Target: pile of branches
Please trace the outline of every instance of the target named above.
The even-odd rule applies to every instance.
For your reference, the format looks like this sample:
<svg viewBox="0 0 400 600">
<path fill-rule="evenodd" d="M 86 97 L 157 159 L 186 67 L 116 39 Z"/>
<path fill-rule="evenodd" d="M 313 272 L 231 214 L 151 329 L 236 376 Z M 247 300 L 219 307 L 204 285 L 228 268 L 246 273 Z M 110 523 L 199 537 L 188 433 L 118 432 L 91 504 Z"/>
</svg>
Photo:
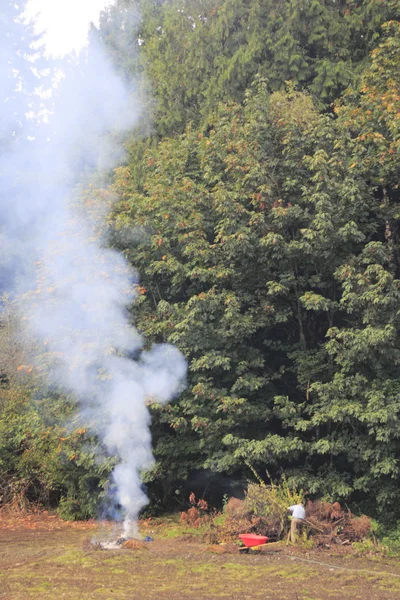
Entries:
<svg viewBox="0 0 400 600">
<path fill-rule="evenodd" d="M 270 539 L 274 538 L 272 531 L 277 527 L 279 530 L 279 524 L 271 522 L 270 518 L 258 516 L 251 512 L 246 505 L 244 501 L 231 497 L 225 507 L 223 515 L 216 515 L 210 525 L 206 538 L 207 542 L 212 544 L 223 543 L 228 543 L 233 541 L 237 541 L 239 534 L 246 533 L 252 533 L 265 535 L 267 530 Z"/>
<path fill-rule="evenodd" d="M 288 515 L 288 507 L 301 502 L 304 494 L 292 489 L 284 477 L 279 484 L 266 485 L 252 468 L 259 483 L 249 483 L 244 500 L 240 500 L 236 498 L 230 498 L 224 509 L 224 518 L 222 522 L 218 522 L 214 534 L 219 540 L 224 542 L 236 539 L 240 533 L 254 533 L 268 536 L 270 541 L 277 541 L 285 537 L 290 527 Z"/>
<path fill-rule="evenodd" d="M 208 543 L 224 543 L 236 540 L 240 533 L 255 533 L 269 536 L 269 541 L 278 541 L 286 538 L 290 525 L 287 508 L 283 509 L 275 503 L 266 508 L 264 504 L 260 507 L 249 505 L 249 502 L 231 498 L 225 508 L 222 521 L 218 515 L 211 521 L 207 539 Z M 355 517 L 348 508 L 342 508 L 338 502 L 332 503 L 320 501 L 308 501 L 306 507 L 306 519 L 303 528 L 307 531 L 307 535 L 317 547 L 329 547 L 334 544 L 346 546 L 366 538 L 371 528 L 371 519 L 366 516 Z M 265 492 L 265 499 L 270 500 L 269 493 Z M 263 512 L 265 516 L 259 516 Z"/>
<path fill-rule="evenodd" d="M 333 544 L 344 545 L 348 545 L 354 542 L 363 540 L 368 534 L 371 528 L 371 519 L 365 515 L 358 517 L 354 516 L 348 508 L 343 508 L 338 502 L 332 503 L 320 501 L 308 501 L 306 507 L 306 524 L 309 530 L 310 536 L 317 546 L 330 546 Z"/>
</svg>

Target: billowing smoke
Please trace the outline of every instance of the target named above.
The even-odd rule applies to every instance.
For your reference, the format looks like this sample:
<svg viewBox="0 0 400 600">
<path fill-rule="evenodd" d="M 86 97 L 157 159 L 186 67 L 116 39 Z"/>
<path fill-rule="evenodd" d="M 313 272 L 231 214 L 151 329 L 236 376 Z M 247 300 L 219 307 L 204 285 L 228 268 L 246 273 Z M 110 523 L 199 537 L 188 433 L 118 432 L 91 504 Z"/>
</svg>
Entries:
<svg viewBox="0 0 400 600">
<path fill-rule="evenodd" d="M 133 89 L 128 89 L 115 72 L 100 43 L 92 40 L 88 51 L 84 51 L 75 63 L 71 59 L 63 68 L 63 78 L 46 101 L 44 91 L 52 64 L 42 65 L 34 57 L 26 27 L 16 20 L 16 5 L 10 1 L 7 7 L 0 9 L 0 92 L 5 109 L 0 116 L 0 173 L 2 184 L 0 195 L 0 262 L 2 289 L 23 294 L 27 328 L 55 358 L 49 370 L 50 383 L 74 395 L 79 403 L 82 417 L 100 437 L 108 452 L 119 457 L 119 463 L 112 475 L 116 498 L 125 515 L 126 535 L 134 534 L 136 520 L 147 499 L 140 482 L 140 473 L 153 465 L 148 402 L 167 402 L 180 392 L 185 377 L 186 363 L 178 350 L 168 345 L 159 345 L 142 352 L 143 340 L 128 319 L 127 307 L 133 302 L 137 277 L 121 255 L 105 247 L 92 224 L 75 210 L 73 201 L 77 184 L 88 181 L 91 173 L 111 168 L 120 157 L 118 146 L 110 141 L 129 130 L 142 118 Z"/>
</svg>

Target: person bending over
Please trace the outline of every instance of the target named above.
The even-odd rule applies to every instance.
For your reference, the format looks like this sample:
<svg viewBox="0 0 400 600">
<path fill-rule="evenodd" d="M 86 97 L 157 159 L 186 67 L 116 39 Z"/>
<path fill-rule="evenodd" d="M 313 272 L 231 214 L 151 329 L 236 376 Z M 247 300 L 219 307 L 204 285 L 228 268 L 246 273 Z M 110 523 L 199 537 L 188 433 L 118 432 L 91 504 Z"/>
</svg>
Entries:
<svg viewBox="0 0 400 600">
<path fill-rule="evenodd" d="M 290 538 L 292 543 L 296 543 L 297 535 L 298 531 L 305 518 L 305 509 L 303 504 L 296 504 L 288 507 L 288 511 L 292 514 L 291 521 Z"/>
</svg>

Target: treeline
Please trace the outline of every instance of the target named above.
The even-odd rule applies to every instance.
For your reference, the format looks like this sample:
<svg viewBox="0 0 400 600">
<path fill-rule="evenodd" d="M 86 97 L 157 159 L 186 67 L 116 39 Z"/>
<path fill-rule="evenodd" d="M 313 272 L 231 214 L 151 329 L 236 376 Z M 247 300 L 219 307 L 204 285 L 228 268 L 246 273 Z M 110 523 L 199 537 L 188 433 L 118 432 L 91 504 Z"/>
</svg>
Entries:
<svg viewBox="0 0 400 600">
<path fill-rule="evenodd" d="M 290 484 L 300 486 L 313 497 L 350 501 L 365 512 L 393 522 L 399 518 L 400 430 L 400 230 L 400 3 L 396 0 L 254 0 L 139 2 L 120 0 L 103 14 L 98 34 L 109 48 L 116 66 L 130 82 L 138 80 L 152 126 L 146 120 L 127 144 L 128 160 L 115 171 L 112 185 L 106 190 L 91 190 L 92 201 L 105 194 L 119 198 L 107 222 L 111 241 L 139 271 L 141 279 L 132 318 L 149 343 L 165 341 L 175 344 L 187 357 L 189 366 L 187 390 L 168 407 L 151 407 L 156 468 L 145 476 L 154 506 L 165 506 L 198 477 L 242 479 L 269 472 L 276 480 L 283 472 Z M 13 379 L 12 373 L 3 379 L 0 427 L 0 474 L 20 492 L 24 481 L 31 497 L 47 489 L 47 502 L 60 502 L 65 514 L 84 516 L 93 513 L 111 464 L 98 462 L 84 431 L 63 432 L 60 419 L 74 411 L 66 399 L 52 397 L 33 403 L 24 372 Z M 44 416 L 49 405 L 54 418 Z"/>
</svg>

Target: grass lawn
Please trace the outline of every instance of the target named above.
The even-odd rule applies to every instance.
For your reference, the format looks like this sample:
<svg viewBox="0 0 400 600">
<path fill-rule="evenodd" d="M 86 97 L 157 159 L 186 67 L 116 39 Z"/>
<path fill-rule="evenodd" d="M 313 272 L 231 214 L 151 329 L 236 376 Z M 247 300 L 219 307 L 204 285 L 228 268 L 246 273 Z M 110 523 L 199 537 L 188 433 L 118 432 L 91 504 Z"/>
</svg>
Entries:
<svg viewBox="0 0 400 600">
<path fill-rule="evenodd" d="M 328 600 L 357 599 L 398 600 L 400 596 L 400 562 L 394 560 L 370 559 L 346 555 L 336 555 L 327 550 L 322 552 L 274 546 L 275 552 L 269 554 L 267 548 L 261 552 L 241 555 L 235 546 L 223 547 L 207 546 L 195 532 L 182 528 L 173 519 L 145 522 L 142 533 L 153 536 L 155 540 L 137 549 L 101 550 L 89 542 L 112 535 L 110 528 L 92 523 L 65 523 L 53 516 L 45 514 L 21 517 L 0 514 L 0 599 L 9 600 L 78 600 L 101 599 L 142 600 L 221 599 Z"/>
</svg>

